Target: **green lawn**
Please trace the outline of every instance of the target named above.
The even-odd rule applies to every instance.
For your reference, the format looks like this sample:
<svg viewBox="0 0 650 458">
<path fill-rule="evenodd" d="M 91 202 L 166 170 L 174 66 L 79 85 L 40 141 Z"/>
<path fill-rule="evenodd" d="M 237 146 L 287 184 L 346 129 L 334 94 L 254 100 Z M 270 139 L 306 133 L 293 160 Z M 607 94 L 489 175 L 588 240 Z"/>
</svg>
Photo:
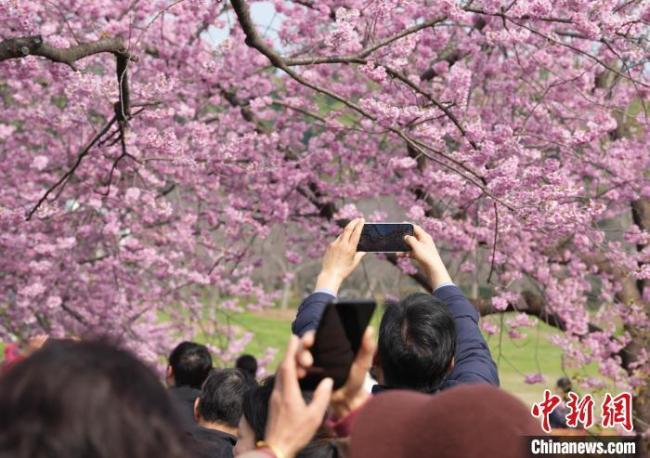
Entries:
<svg viewBox="0 0 650 458">
<path fill-rule="evenodd" d="M 550 343 L 549 337 L 559 331 L 537 320 L 537 325 L 524 331 L 526 338 L 513 340 L 505 333 L 501 335 L 485 336 L 493 356 L 498 365 L 502 387 L 529 403 L 540 401 L 544 387 L 553 387 L 556 379 L 565 374 L 573 379 L 577 376 L 597 375 L 596 367 L 588 367 L 579 371 L 573 369 L 562 372 L 562 353 L 559 348 Z M 274 362 L 268 369 L 272 371 L 283 355 L 290 333 L 291 322 L 295 314 L 295 310 L 284 310 L 272 309 L 259 312 L 228 313 L 223 320 L 233 327 L 238 335 L 248 332 L 254 333 L 254 338 L 245 348 L 246 352 L 259 356 L 263 355 L 269 346 L 278 349 Z M 524 374 L 541 372 L 546 378 L 545 383 L 532 385 L 524 383 Z M 482 319 L 499 324 L 501 319 L 506 320 L 512 315 L 505 314 L 501 316 L 491 316 Z M 219 345 L 217 339 L 204 336 L 196 336 L 197 341 Z M 373 326 L 378 329 L 380 313 L 375 313 L 372 322 Z M 3 345 L 0 341 L 0 355 L 3 350 Z"/>
<path fill-rule="evenodd" d="M 231 322 L 243 330 L 252 332 L 256 335 L 251 342 L 246 346 L 246 351 L 254 355 L 259 356 L 263 355 L 267 347 L 273 347 L 278 349 L 275 359 L 274 367 L 281 358 L 291 333 L 291 318 L 288 316 L 283 318 L 279 316 L 249 312 L 246 312 L 241 314 L 231 315 Z"/>
<path fill-rule="evenodd" d="M 574 369 L 563 372 L 561 350 L 550 343 L 549 337 L 559 331 L 538 320 L 534 327 L 524 329 L 525 338 L 514 340 L 508 337 L 507 333 L 486 337 L 494 358 L 498 365 L 502 387 L 529 403 L 540 401 L 544 388 L 553 386 L 557 378 L 567 375 L 573 378 L 580 375 L 596 375 L 596 369 L 592 366 L 578 372 Z M 278 349 L 274 364 L 278 362 L 282 355 L 290 333 L 290 326 L 294 311 L 290 310 L 284 311 L 270 310 L 261 312 L 247 312 L 229 315 L 229 323 L 236 327 L 238 333 L 253 332 L 256 337 L 246 346 L 246 351 L 258 356 L 262 355 L 267 347 L 274 347 Z M 545 383 L 532 385 L 524 383 L 524 374 L 541 372 L 546 378 Z M 483 319 L 492 321 L 498 325 L 501 316 L 491 316 Z M 377 328 L 380 314 L 376 313 L 372 324 Z M 502 319 L 506 320 L 512 315 L 504 314 Z"/>
</svg>

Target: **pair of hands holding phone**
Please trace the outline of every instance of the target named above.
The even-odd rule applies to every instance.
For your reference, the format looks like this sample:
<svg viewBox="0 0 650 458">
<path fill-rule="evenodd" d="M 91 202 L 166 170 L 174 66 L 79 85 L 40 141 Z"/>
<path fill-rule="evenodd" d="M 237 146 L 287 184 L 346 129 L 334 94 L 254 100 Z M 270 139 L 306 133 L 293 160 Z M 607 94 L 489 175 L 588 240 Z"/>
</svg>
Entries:
<svg viewBox="0 0 650 458">
<path fill-rule="evenodd" d="M 326 289 L 337 294 L 342 283 L 355 269 L 361 261 L 365 253 L 356 251 L 365 221 L 362 217 L 350 221 L 340 235 L 329 245 L 323 258 L 321 271 L 316 282 L 316 289 Z M 443 283 L 451 283 L 451 279 L 440 257 L 432 237 L 417 225 L 413 225 L 414 229 L 414 236 L 407 235 L 404 240 L 412 250 L 406 254 L 418 262 L 421 268 L 429 280 L 434 290 Z"/>
<path fill-rule="evenodd" d="M 363 387 L 366 375 L 371 368 L 376 346 L 373 329 L 369 326 L 363 336 L 361 346 L 351 367 L 345 385 L 333 392 L 333 379 L 326 378 L 320 382 L 314 393 L 311 403 L 307 404 L 301 394 L 299 380 L 307 374 L 307 369 L 313 365 L 313 358 L 308 349 L 314 344 L 315 332 L 308 332 L 301 338 L 292 336 L 283 361 L 278 369 L 273 393 L 270 400 L 269 411 L 265 440 L 272 448 L 288 458 L 293 457 L 311 438 L 323 419 L 329 405 L 335 417 L 340 418 L 357 409 L 371 396 Z M 337 238 L 328 247 L 322 261 L 322 268 L 316 283 L 316 289 L 326 289 L 337 294 L 342 283 L 356 268 L 365 254 L 356 250 L 365 221 L 359 218 L 351 221 Z M 410 256 L 417 260 L 434 289 L 451 279 L 441 259 L 431 236 L 418 226 L 414 226 L 414 236 L 406 236 L 405 241 L 411 249 Z"/>
</svg>

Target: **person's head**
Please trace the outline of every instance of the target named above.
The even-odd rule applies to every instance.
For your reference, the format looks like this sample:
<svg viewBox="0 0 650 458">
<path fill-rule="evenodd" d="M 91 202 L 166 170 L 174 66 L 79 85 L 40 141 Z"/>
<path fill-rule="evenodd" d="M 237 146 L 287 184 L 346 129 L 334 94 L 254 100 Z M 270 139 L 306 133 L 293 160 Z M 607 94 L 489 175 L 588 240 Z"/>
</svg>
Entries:
<svg viewBox="0 0 650 458">
<path fill-rule="evenodd" d="M 266 378 L 258 385 L 248 390 L 244 396 L 242 407 L 242 415 L 239 423 L 238 438 L 237 444 L 235 448 L 235 455 L 239 455 L 250 450 L 254 450 L 257 442 L 264 439 L 269 410 L 269 403 L 274 387 L 274 376 Z M 314 440 L 325 439 L 330 438 L 327 430 L 322 424 L 314 436 Z M 321 452 L 325 453 L 325 449 L 328 448 L 325 443 L 322 447 L 314 446 L 310 449 L 315 456 L 322 456 L 316 454 Z M 308 403 L 312 398 L 312 392 L 302 392 L 303 399 Z M 307 457 L 312 455 L 300 455 L 303 451 L 308 452 L 308 447 L 305 447 L 295 458 Z"/>
<path fill-rule="evenodd" d="M 257 372 L 258 364 L 256 358 L 252 355 L 248 354 L 244 354 L 237 358 L 235 366 L 238 369 L 249 375 L 254 379 L 255 379 Z"/>
<path fill-rule="evenodd" d="M 556 393 L 564 398 L 566 398 L 568 394 L 572 391 L 572 385 L 571 380 L 567 377 L 562 377 L 557 380 L 556 385 Z"/>
<path fill-rule="evenodd" d="M 242 405 L 242 415 L 239 423 L 238 438 L 237 444 L 235 448 L 235 455 L 254 450 L 257 442 L 264 439 L 266 424 L 268 416 L 268 405 L 274 386 L 274 377 L 268 377 L 262 381 L 259 385 L 248 390 L 244 395 Z"/>
<path fill-rule="evenodd" d="M 296 458 L 347 458 L 349 455 L 349 442 L 347 438 L 343 439 L 328 439 L 317 439 L 310 442 L 296 454 Z"/>
<path fill-rule="evenodd" d="M 373 397 L 355 417 L 350 436 L 350 454 L 352 458 L 403 458 L 418 457 L 453 458 L 458 457 L 519 458 L 527 455 L 525 436 L 543 436 L 539 421 L 530 415 L 530 408 L 513 396 L 493 386 L 485 384 L 463 385 L 442 391 L 434 396 L 408 390 L 392 390 Z"/>
<path fill-rule="evenodd" d="M 200 389 L 202 384 L 208 376 L 212 368 L 212 358 L 206 346 L 197 343 L 185 341 L 179 344 L 171 353 L 168 360 L 167 379 L 168 384 L 179 387 L 184 386 Z"/>
<path fill-rule="evenodd" d="M 382 378 L 381 383 L 387 387 L 410 389 L 425 392 L 432 392 L 436 390 L 453 367 L 456 333 L 454 321 L 445 304 L 430 294 L 414 293 L 397 303 L 389 304 L 384 313 L 380 326 L 377 358 Z"/>
<path fill-rule="evenodd" d="M 68 340 L 50 343 L 16 365 L 0 379 L 0 458 L 61 458 L 78 457 L 111 458 L 118 457 L 145 458 L 151 457 L 178 458 L 188 456 L 183 434 L 168 394 L 152 371 L 129 353 L 102 342 L 77 342 Z"/>
<path fill-rule="evenodd" d="M 236 432 L 242 413 L 242 405 L 244 394 L 253 386 L 250 378 L 238 369 L 223 369 L 212 371 L 202 386 L 200 394 L 195 402 L 195 416 L 198 423 L 204 426 L 223 430 L 227 432 Z"/>
</svg>

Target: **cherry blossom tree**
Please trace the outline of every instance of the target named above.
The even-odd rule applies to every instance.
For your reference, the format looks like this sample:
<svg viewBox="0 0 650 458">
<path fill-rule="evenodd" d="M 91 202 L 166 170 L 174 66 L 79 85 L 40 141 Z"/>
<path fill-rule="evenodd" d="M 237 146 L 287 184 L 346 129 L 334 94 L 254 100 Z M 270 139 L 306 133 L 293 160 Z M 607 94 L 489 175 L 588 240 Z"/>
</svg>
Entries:
<svg viewBox="0 0 650 458">
<path fill-rule="evenodd" d="M 287 262 L 316 257 L 342 220 L 359 214 L 357 204 L 365 199 L 392 199 L 405 209 L 405 217 L 423 226 L 462 268 L 460 278 L 478 275 L 492 296 L 473 298 L 482 313 L 518 312 L 505 325 L 512 337 L 531 324 L 531 314 L 564 331 L 555 341 L 573 366 L 596 363 L 602 376 L 637 394 L 637 429 L 645 431 L 650 420 L 648 341 L 650 329 L 650 133 L 648 126 L 650 4 L 635 0 L 476 0 L 274 0 L 273 40 L 254 22 L 246 0 L 160 0 L 154 1 L 0 0 L 0 163 L 1 337 L 14 338 L 41 332 L 62 334 L 105 333 L 124 337 L 148 359 L 164 352 L 178 335 L 221 331 L 221 311 L 238 308 L 237 297 L 254 307 L 269 305 L 279 296 L 252 281 L 254 270 L 266 261 L 251 254 L 251 244 L 268 236 L 272 227 L 295 223 L 301 230 L 287 236 L 294 250 Z M 427 289 L 428 283 L 409 262 L 386 257 Z M 220 293 L 218 307 L 206 309 L 201 297 L 206 288 Z M 212 29 L 227 30 L 227 38 L 217 43 L 209 37 Z M 246 342 L 232 342 L 231 351 Z"/>
</svg>

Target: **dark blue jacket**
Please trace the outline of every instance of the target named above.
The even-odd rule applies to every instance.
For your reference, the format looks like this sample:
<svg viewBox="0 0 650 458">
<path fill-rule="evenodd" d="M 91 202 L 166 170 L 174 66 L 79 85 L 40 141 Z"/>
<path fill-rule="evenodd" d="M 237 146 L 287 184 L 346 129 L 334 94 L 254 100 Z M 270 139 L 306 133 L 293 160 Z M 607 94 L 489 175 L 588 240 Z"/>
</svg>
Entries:
<svg viewBox="0 0 650 458">
<path fill-rule="evenodd" d="M 455 366 L 440 388 L 444 389 L 458 384 L 471 383 L 487 383 L 499 386 L 499 380 L 496 365 L 492 358 L 488 347 L 478 327 L 479 314 L 475 307 L 470 304 L 460 289 L 454 285 L 446 285 L 439 288 L 434 292 L 434 296 L 446 304 L 455 322 L 456 332 Z M 316 329 L 321 316 L 327 304 L 335 298 L 331 295 L 323 292 L 316 292 L 307 297 L 299 307 L 297 316 L 292 325 L 293 334 L 301 335 L 310 330 Z"/>
</svg>

